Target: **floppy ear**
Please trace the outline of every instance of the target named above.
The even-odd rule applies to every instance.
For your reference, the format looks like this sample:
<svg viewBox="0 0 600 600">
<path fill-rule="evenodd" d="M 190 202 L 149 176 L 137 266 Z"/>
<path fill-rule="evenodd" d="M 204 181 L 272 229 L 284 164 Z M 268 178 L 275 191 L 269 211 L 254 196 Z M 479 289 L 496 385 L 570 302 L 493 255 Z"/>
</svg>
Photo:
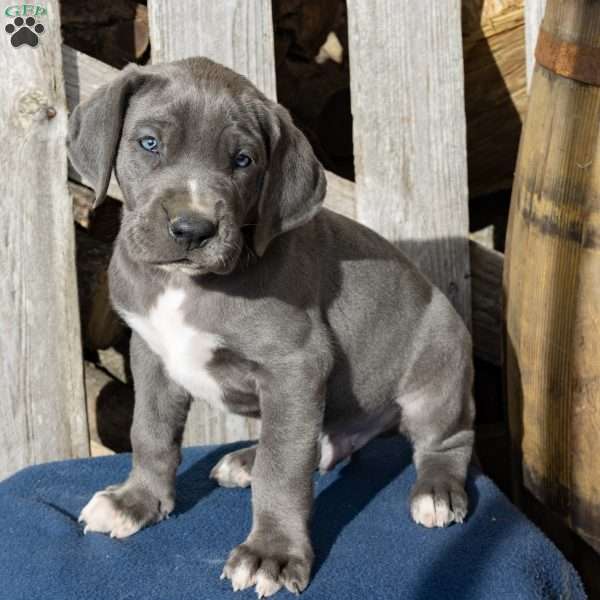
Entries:
<svg viewBox="0 0 600 600">
<path fill-rule="evenodd" d="M 270 149 L 269 165 L 264 180 L 258 206 L 258 221 L 254 235 L 254 248 L 258 256 L 262 256 L 271 240 L 285 232 L 305 224 L 316 215 L 322 206 L 326 190 L 326 181 L 323 169 L 306 138 L 294 124 L 287 110 L 278 105 L 273 104 L 267 115 L 268 122 L 266 126 Z"/>
<path fill-rule="evenodd" d="M 118 148 L 127 101 L 133 90 L 141 79 L 141 71 L 138 66 L 130 65 L 117 78 L 95 91 L 91 97 L 76 107 L 69 118 L 67 143 L 69 159 L 79 174 L 89 180 L 93 187 L 96 195 L 94 207 L 98 206 L 105 198 Z"/>
</svg>

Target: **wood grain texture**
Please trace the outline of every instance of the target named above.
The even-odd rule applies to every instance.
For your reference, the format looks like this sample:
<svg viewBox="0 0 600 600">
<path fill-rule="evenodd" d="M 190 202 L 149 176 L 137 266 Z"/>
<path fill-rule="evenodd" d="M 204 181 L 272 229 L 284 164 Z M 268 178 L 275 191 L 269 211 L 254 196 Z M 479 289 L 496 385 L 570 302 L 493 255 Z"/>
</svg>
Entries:
<svg viewBox="0 0 600 600">
<path fill-rule="evenodd" d="M 89 454 L 74 254 L 74 231 L 71 204 L 67 188 L 67 169 L 66 146 L 67 116 L 61 61 L 61 41 L 58 1 L 45 2 L 49 14 L 42 19 L 46 30 L 37 48 L 26 46 L 15 49 L 5 34 L 0 40 L 0 64 L 5 65 L 0 93 L 0 127 L 3 133 L 0 157 L 4 172 L 0 208 L 3 217 L 0 223 L 0 415 L 0 479 L 29 464 L 64 458 L 85 456 Z"/>
<path fill-rule="evenodd" d="M 539 32 L 535 55 L 536 63 L 558 75 L 595 86 L 600 87 L 600 47 L 591 46 L 568 42 L 561 37 L 557 37 L 542 28 Z"/>
<path fill-rule="evenodd" d="M 233 69 L 247 77 L 270 98 L 275 99 L 276 93 L 272 15 L 270 0 L 181 0 L 174 6 L 171 0 L 150 0 L 148 4 L 152 53 L 152 63 L 157 63 L 181 59 L 193 56 L 205 56 Z"/>
<path fill-rule="evenodd" d="M 79 51 L 73 49 L 66 45 L 62 45 L 62 63 L 64 76 L 67 106 L 70 113 L 78 104 L 91 96 L 94 91 L 111 80 L 118 74 L 119 70 Z M 123 200 L 122 193 L 113 174 L 107 192 L 110 197 Z M 83 177 L 69 164 L 69 179 L 79 182 L 91 187 L 92 183 Z"/>
<path fill-rule="evenodd" d="M 326 170 L 327 188 L 327 192 L 325 200 L 325 206 L 330 209 L 352 219 L 356 219 L 355 192 L 355 187 L 354 183 Z"/>
<path fill-rule="evenodd" d="M 77 104 L 91 96 L 94 91 L 109 81 L 117 74 L 119 70 L 88 55 L 63 44 L 62 49 L 62 60 L 67 104 L 69 111 L 73 110 Z"/>
<path fill-rule="evenodd" d="M 276 99 L 273 31 L 271 5 L 270 0 L 180 0 L 175 8 L 169 0 L 150 0 L 148 4 L 152 53 L 152 62 L 157 63 L 195 56 L 206 56 L 233 69 L 247 77 L 270 98 Z M 258 437 L 259 421 L 219 412 L 201 401 L 195 401 L 190 412 L 184 438 L 185 445 L 233 441 Z"/>
<path fill-rule="evenodd" d="M 600 551 L 600 338 L 600 306 L 597 299 L 600 289 L 600 88 L 557 76 L 537 64 L 533 74 L 528 115 L 522 138 L 512 198 L 504 278 L 506 303 L 507 357 L 507 383 L 513 450 L 522 460 L 524 484 L 539 500 L 566 520 L 591 546 Z M 548 0 L 543 29 L 570 42 L 600 46 L 600 4 L 581 0 Z"/>
<path fill-rule="evenodd" d="M 546 4 L 546 0 L 525 0 L 525 41 L 526 63 L 527 87 L 530 90 L 535 60 L 535 50 L 537 42 L 537 38 L 544 14 Z"/>
<path fill-rule="evenodd" d="M 349 45 L 356 181 L 357 219 L 401 246 L 430 278 L 448 297 L 469 326 L 471 320 L 469 274 L 466 145 L 460 1 L 443 2 L 427 0 L 417 3 L 396 2 L 392 0 L 348 0 Z"/>
<path fill-rule="evenodd" d="M 467 126 L 468 184 L 471 201 L 480 196 L 511 188 L 523 119 L 527 109 L 527 93 L 525 59 L 524 13 L 523 0 L 462 0 L 462 23 L 465 82 L 465 106 Z M 481 202 L 490 202 L 485 198 L 481 198 Z"/>
</svg>

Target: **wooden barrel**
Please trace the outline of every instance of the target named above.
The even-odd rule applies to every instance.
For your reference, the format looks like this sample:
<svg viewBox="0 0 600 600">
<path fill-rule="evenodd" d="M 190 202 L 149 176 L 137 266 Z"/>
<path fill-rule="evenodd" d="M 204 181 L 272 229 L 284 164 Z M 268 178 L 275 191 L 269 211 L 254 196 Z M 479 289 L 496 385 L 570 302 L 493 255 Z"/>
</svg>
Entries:
<svg viewBox="0 0 600 600">
<path fill-rule="evenodd" d="M 522 133 L 511 204 L 504 276 L 506 328 L 507 391 L 513 450 L 520 462 L 524 486 L 549 508 L 563 516 L 567 523 L 600 552 L 600 2 L 587 0 L 549 0 L 539 38 L 526 122 Z"/>
</svg>

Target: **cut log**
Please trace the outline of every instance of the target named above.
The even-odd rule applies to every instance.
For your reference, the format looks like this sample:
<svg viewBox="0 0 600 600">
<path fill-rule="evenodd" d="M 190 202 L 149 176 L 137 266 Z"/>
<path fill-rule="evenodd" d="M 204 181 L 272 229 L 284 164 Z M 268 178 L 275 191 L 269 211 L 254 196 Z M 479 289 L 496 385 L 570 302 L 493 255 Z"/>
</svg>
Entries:
<svg viewBox="0 0 600 600">
<path fill-rule="evenodd" d="M 465 104 L 467 124 L 467 139 L 469 182 L 469 194 L 472 198 L 504 189 L 511 189 L 522 123 L 526 110 L 527 97 L 526 80 L 523 0 L 462 0 L 463 47 L 465 82 Z"/>
<path fill-rule="evenodd" d="M 69 196 L 70 195 L 73 207 L 73 215 L 74 221 L 84 229 L 89 229 L 93 204 L 95 196 L 93 191 L 91 189 L 69 180 L 68 185 Z"/>
<path fill-rule="evenodd" d="M 81 228 L 76 229 L 77 272 L 82 335 L 84 345 L 87 349 L 94 350 L 108 348 L 119 341 L 125 330 L 123 323 L 112 309 L 109 298 L 107 270 L 112 252 L 112 244 L 100 241 Z"/>
<path fill-rule="evenodd" d="M 114 378 L 103 369 L 90 362 L 85 361 L 85 381 L 89 432 L 91 441 L 110 452 L 124 452 L 131 451 L 130 432 L 132 421 L 134 402 L 133 386 L 125 384 Z"/>
<path fill-rule="evenodd" d="M 113 243 L 119 231 L 121 219 L 122 203 L 108 196 L 101 205 L 95 209 L 93 207 L 95 195 L 92 189 L 69 180 L 68 187 L 73 205 L 73 215 L 75 222 L 88 231 L 93 237 L 102 242 Z"/>
<path fill-rule="evenodd" d="M 283 60 L 288 53 L 288 48 L 292 47 L 293 54 L 307 62 L 313 61 L 331 31 L 335 31 L 339 23 L 339 13 L 344 7 L 344 0 L 329 0 L 325 3 L 321 0 L 278 0 L 273 2 L 273 19 L 275 31 L 276 62 Z"/>
<path fill-rule="evenodd" d="M 133 0 L 119 0 L 119 2 L 99 2 L 95 0 L 61 0 L 62 33 L 65 43 L 95 56 L 104 62 L 118 68 L 124 67 L 127 63 L 141 61 L 147 54 L 149 47 L 149 39 L 147 7 Z"/>
</svg>

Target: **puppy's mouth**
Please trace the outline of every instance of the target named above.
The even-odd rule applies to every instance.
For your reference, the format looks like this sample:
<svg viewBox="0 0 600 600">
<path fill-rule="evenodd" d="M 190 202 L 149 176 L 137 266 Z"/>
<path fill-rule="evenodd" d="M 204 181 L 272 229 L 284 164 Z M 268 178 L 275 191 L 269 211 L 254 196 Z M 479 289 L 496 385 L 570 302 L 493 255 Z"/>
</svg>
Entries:
<svg viewBox="0 0 600 600">
<path fill-rule="evenodd" d="M 206 251 L 208 244 L 204 247 L 191 251 L 184 257 L 158 262 L 154 263 L 163 270 L 171 272 L 181 272 L 190 275 L 201 275 L 211 273 L 221 275 L 225 275 L 231 273 L 237 264 L 242 250 L 241 246 L 237 244 L 231 244 L 225 243 L 217 250 L 207 253 Z"/>
<path fill-rule="evenodd" d="M 180 272 L 189 275 L 201 275 L 211 273 L 218 273 L 222 271 L 223 266 L 210 266 L 196 262 L 187 258 L 184 258 L 175 260 L 156 263 L 153 263 L 162 270 L 173 273 L 174 272 Z"/>
<path fill-rule="evenodd" d="M 186 271 L 204 271 L 205 269 L 198 264 L 189 259 L 185 258 L 181 258 L 176 260 L 154 263 L 160 268 L 164 270 L 171 271 L 175 271 L 179 270 Z"/>
</svg>

